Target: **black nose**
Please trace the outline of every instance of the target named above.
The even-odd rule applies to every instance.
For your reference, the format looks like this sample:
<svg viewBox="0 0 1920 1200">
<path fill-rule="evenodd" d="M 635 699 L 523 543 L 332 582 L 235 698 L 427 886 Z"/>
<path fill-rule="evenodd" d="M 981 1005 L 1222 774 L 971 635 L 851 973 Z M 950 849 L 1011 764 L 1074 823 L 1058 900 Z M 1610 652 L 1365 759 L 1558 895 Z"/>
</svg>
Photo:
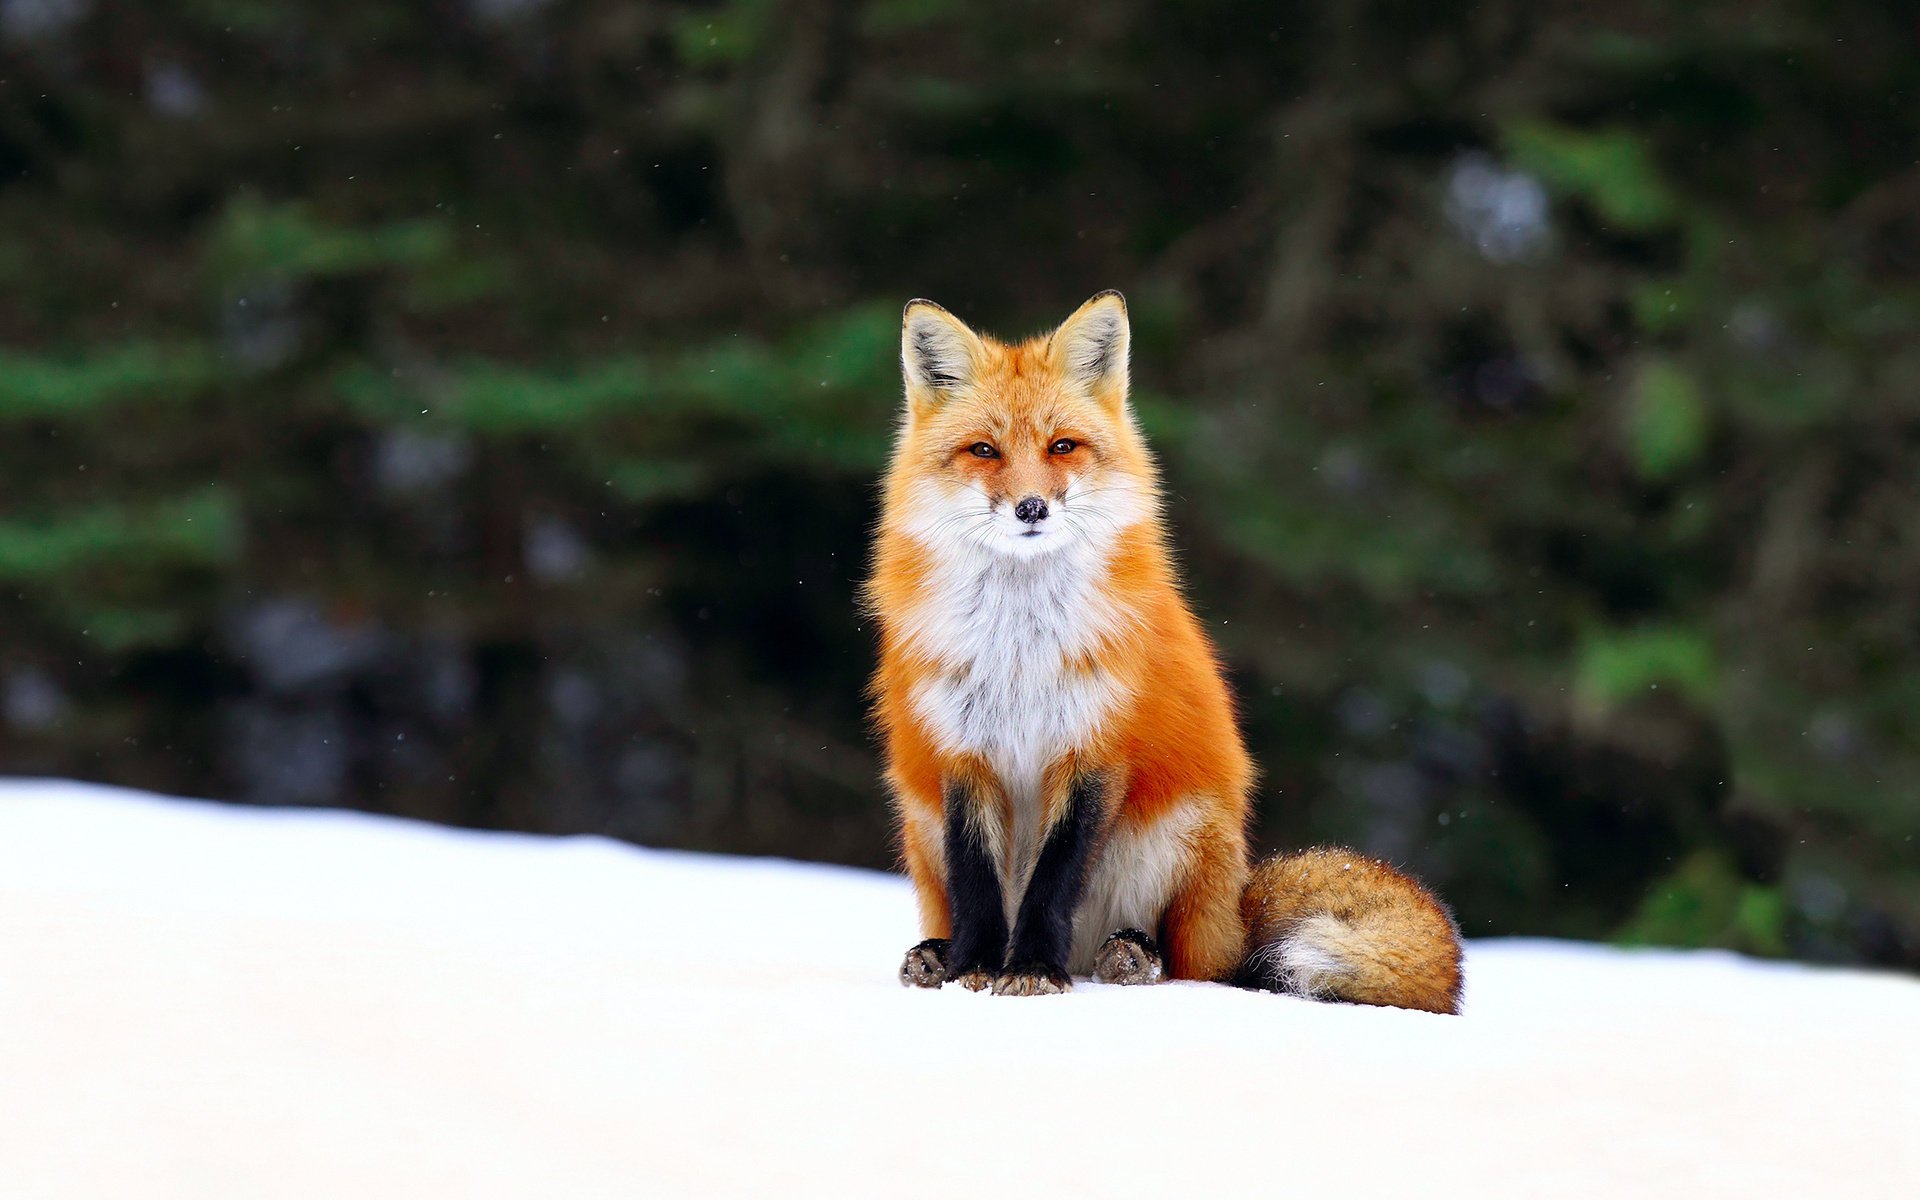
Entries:
<svg viewBox="0 0 1920 1200">
<path fill-rule="evenodd" d="M 1016 517 L 1023 523 L 1034 524 L 1047 518 L 1049 510 L 1046 501 L 1038 496 L 1030 496 L 1018 501 L 1014 510 Z"/>
</svg>

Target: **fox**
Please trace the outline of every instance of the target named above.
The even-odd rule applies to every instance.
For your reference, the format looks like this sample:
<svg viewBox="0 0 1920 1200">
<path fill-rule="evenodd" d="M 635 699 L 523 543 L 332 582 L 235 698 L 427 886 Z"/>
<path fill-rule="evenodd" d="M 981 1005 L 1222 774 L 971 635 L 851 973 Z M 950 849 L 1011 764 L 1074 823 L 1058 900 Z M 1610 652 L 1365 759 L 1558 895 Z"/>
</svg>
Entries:
<svg viewBox="0 0 1920 1200">
<path fill-rule="evenodd" d="M 861 595 L 878 631 L 879 659 L 870 690 L 900 857 L 915 893 L 921 936 L 897 972 L 903 985 L 1027 996 L 1067 993 L 1075 976 L 1118 985 L 1201 980 L 1335 1001 L 1457 1014 L 1462 996 L 1461 936 L 1448 908 L 1420 882 L 1384 862 L 1335 846 L 1250 862 L 1248 830 L 1255 776 L 1221 660 L 1184 592 L 1173 561 L 1158 471 L 1130 403 L 1130 321 L 1124 297 L 1112 290 L 1095 295 L 1051 332 L 1010 344 L 977 332 L 938 304 L 917 298 L 904 307 L 901 341 L 904 405 L 884 480 L 872 564 Z"/>
</svg>

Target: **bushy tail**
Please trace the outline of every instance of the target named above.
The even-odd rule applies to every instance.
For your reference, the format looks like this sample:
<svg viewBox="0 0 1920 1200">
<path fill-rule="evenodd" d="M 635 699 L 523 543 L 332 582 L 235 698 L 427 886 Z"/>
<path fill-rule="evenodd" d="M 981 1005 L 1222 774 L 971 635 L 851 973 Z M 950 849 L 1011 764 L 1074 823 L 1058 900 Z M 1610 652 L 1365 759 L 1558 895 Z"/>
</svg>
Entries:
<svg viewBox="0 0 1920 1200">
<path fill-rule="evenodd" d="M 1248 955 L 1235 983 L 1318 998 L 1446 1013 L 1458 1012 L 1462 981 L 1460 933 L 1446 907 L 1420 883 L 1383 863 L 1341 848 L 1321 848 L 1269 859 L 1256 866 L 1242 895 L 1242 913 L 1248 932 Z"/>
</svg>

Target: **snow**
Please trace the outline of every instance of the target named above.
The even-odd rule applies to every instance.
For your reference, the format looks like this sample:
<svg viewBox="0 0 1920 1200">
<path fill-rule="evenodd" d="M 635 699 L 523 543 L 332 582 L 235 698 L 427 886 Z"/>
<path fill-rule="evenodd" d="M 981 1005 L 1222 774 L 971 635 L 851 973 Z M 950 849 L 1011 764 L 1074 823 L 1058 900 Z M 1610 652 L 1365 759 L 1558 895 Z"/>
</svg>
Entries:
<svg viewBox="0 0 1920 1200">
<path fill-rule="evenodd" d="M 898 879 L 854 870 L 645 850 L 598 839 L 471 833 L 347 813 L 233 808 L 69 783 L 0 783 L 0 1194 L 7 1197 L 974 1196 L 982 1194 L 1710 1197 L 1911 1195 L 1920 1162 L 1920 982 L 1899 976 L 1754 962 L 1723 953 L 1627 951 L 1551 941 L 1480 941 L 1469 949 L 1467 1014 L 1455 1017 L 1330 1005 L 1190 983 L 1126 989 L 1082 983 L 1068 996 L 1024 999 L 901 989 L 893 972 L 915 933 L 910 896 Z"/>
</svg>

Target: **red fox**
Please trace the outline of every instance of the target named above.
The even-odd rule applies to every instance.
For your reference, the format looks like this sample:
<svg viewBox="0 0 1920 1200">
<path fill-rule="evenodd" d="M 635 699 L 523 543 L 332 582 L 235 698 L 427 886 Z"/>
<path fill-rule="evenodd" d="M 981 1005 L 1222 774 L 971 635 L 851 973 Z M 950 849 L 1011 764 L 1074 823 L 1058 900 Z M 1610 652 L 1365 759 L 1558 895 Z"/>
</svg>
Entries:
<svg viewBox="0 0 1920 1200">
<path fill-rule="evenodd" d="M 1129 314 L 1117 291 L 1091 298 L 1052 333 L 1010 346 L 978 333 L 934 303 L 915 299 L 903 312 L 905 411 L 885 484 L 875 563 L 864 597 L 881 631 L 881 660 L 872 687 L 903 859 L 915 887 L 924 941 L 909 949 L 899 975 L 905 984 L 935 988 L 950 981 L 1008 996 L 1066 992 L 1075 972 L 1114 984 L 1203 979 L 1329 999 L 1456 1013 L 1462 983 L 1459 934 L 1445 906 L 1412 878 L 1349 850 L 1321 849 L 1249 865 L 1246 829 L 1254 773 L 1214 648 L 1181 592 L 1161 515 L 1157 471 L 1129 408 Z"/>
</svg>

